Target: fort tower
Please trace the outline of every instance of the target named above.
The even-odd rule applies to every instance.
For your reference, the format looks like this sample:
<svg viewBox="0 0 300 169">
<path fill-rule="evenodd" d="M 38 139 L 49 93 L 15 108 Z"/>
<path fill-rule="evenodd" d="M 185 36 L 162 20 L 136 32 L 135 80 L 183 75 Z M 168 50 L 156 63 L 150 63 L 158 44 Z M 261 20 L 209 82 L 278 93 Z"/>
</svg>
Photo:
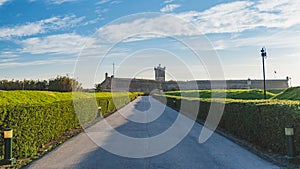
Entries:
<svg viewBox="0 0 300 169">
<path fill-rule="evenodd" d="M 166 67 L 161 67 L 161 65 L 160 63 L 158 67 L 154 67 L 155 73 L 155 79 L 156 81 L 165 82 L 165 71 Z"/>
</svg>

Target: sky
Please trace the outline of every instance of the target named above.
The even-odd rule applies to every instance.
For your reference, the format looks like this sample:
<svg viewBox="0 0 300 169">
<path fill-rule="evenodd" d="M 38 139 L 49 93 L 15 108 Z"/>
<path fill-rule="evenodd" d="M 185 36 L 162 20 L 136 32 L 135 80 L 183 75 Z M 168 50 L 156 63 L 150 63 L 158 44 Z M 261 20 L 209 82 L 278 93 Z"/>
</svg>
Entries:
<svg viewBox="0 0 300 169">
<path fill-rule="evenodd" d="M 0 0 L 0 79 L 38 79 L 42 80 L 67 75 L 80 81 L 85 88 L 92 88 L 95 83 L 100 83 L 104 78 L 105 71 L 118 77 L 154 79 L 154 72 L 153 68 L 159 64 L 166 67 L 167 80 L 222 79 L 262 79 L 262 58 L 260 54 L 261 48 L 265 46 L 267 50 L 266 67 L 266 79 L 284 79 L 288 76 L 291 77 L 291 86 L 300 86 L 300 61 L 300 18 L 300 2 L 296 0 L 246 0 L 242 1 L 222 0 L 207 1 L 191 0 L 61 0 Z"/>
</svg>

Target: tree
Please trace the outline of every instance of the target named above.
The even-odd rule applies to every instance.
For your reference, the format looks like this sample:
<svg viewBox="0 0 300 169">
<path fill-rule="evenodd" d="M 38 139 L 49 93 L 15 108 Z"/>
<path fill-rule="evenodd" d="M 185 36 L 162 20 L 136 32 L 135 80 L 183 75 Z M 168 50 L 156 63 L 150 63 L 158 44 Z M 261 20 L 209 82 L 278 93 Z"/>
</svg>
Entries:
<svg viewBox="0 0 300 169">
<path fill-rule="evenodd" d="M 16 80 L 9 80 L 11 81 L 5 80 L 0 80 L 0 90 L 48 90 L 53 91 L 68 92 L 72 91 L 73 88 L 75 92 L 76 91 L 81 91 L 82 89 L 81 84 L 77 81 L 67 76 L 58 76 L 54 79 L 50 79 L 49 81 L 45 80 L 42 81 L 38 80 L 28 80 L 24 79 L 23 81 Z"/>
<path fill-rule="evenodd" d="M 100 84 L 95 84 L 95 91 L 98 92 L 102 91 L 102 85 Z"/>
<path fill-rule="evenodd" d="M 48 90 L 53 91 L 68 92 L 72 91 L 73 88 L 75 90 L 73 91 L 78 91 L 82 90 L 81 84 L 78 81 L 67 76 L 56 76 L 58 77 L 54 79 L 50 79 L 49 82 Z"/>
</svg>

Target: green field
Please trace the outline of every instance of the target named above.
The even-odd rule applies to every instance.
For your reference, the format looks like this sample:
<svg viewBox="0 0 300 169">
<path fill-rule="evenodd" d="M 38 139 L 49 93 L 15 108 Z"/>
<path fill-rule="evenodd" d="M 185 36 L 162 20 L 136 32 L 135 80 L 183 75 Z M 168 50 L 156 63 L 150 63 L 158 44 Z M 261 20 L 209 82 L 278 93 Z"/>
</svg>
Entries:
<svg viewBox="0 0 300 169">
<path fill-rule="evenodd" d="M 267 89 L 267 91 L 271 93 L 276 94 L 276 95 L 281 93 L 285 91 L 287 89 Z"/>
<path fill-rule="evenodd" d="M 274 99 L 287 100 L 300 100 L 300 87 L 294 87 L 290 88 L 281 93 L 274 97 Z"/>
<path fill-rule="evenodd" d="M 40 91 L 34 91 L 22 90 L 19 90 L 15 91 L 0 91 L 0 106 L 7 105 L 15 104 L 28 105 L 37 104 L 52 103 L 62 101 L 73 100 L 73 96 L 76 100 L 76 98 L 89 98 L 112 97 L 112 95 L 116 96 L 116 97 L 129 95 L 128 94 L 127 92 L 119 92 L 113 93 L 107 92 L 87 93 L 81 92 L 72 94 L 72 92 L 62 92 Z M 142 94 L 137 92 L 136 92 L 136 94 Z"/>
<path fill-rule="evenodd" d="M 214 98 L 223 98 L 234 99 L 253 100 L 257 100 L 264 99 L 264 97 L 263 90 L 237 90 L 231 89 L 233 90 L 195 90 L 179 91 L 165 92 L 166 95 L 174 96 L 191 97 L 193 98 L 197 97 L 202 98 L 211 98 L 213 93 Z M 272 90 L 268 91 L 267 92 L 267 97 L 268 99 L 276 96 L 276 94 L 275 93 L 271 93 Z M 278 92 L 278 90 L 275 91 Z"/>
</svg>

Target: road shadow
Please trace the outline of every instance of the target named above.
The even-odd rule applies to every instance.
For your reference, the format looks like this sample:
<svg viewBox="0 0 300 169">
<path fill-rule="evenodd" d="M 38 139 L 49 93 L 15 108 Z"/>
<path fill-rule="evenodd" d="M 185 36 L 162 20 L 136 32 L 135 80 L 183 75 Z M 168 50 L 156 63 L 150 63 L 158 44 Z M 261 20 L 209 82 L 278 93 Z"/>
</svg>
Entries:
<svg viewBox="0 0 300 169">
<path fill-rule="evenodd" d="M 107 168 L 111 169 L 128 168 L 172 168 L 193 168 L 197 162 L 199 163 L 197 156 L 193 156 L 188 160 L 180 155 L 183 153 L 186 154 L 190 153 L 184 151 L 192 151 L 194 147 L 190 146 L 186 146 L 186 144 L 197 144 L 197 136 L 200 132 L 198 133 L 194 133 L 195 137 L 191 140 L 190 138 L 184 138 L 179 144 L 167 151 L 162 153 L 162 154 L 151 157 L 141 158 L 133 158 L 123 157 L 112 153 L 100 147 L 88 153 L 82 158 L 80 162 L 73 166 L 72 168 Z M 138 138 L 146 138 L 153 137 L 157 136 L 170 128 L 177 118 L 179 114 L 174 110 L 164 105 L 163 111 L 158 118 L 148 123 L 141 123 L 135 122 L 128 120 L 123 116 L 117 112 L 111 116 L 106 119 L 109 124 L 118 132 L 129 137 Z M 151 110 L 151 103 L 153 98 L 149 97 L 142 97 L 136 102 L 132 104 L 134 110 L 139 110 L 134 114 L 139 113 L 154 113 Z M 112 143 L 116 141 L 114 137 L 107 137 L 101 146 Z M 139 150 L 138 146 L 136 147 L 122 147 L 122 143 L 119 144 L 120 148 L 128 149 L 126 151 L 132 150 L 132 154 Z M 140 151 L 149 151 L 149 149 L 155 149 L 155 147 L 144 147 L 144 149 L 140 149 Z M 170 143 L 174 138 L 171 137 L 179 137 L 174 135 L 169 138 Z M 182 146 L 190 148 L 183 151 L 181 149 Z M 175 161 L 170 161 L 169 157 L 173 157 Z M 123 121 L 123 123 L 116 124 L 116 121 Z M 135 115 L 130 115 L 126 117 L 129 119 Z M 132 111 L 129 108 L 128 111 Z M 126 109 L 122 111 L 127 111 Z M 158 102 L 157 100 L 154 101 Z"/>
<path fill-rule="evenodd" d="M 262 168 L 275 169 L 279 168 L 265 161 L 229 140 L 215 133 L 205 143 L 199 144 L 198 140 L 202 126 L 189 119 L 192 124 L 191 128 L 182 139 L 165 151 L 150 156 L 146 156 L 142 158 L 132 158 L 120 156 L 117 151 L 108 151 L 111 145 L 116 150 L 122 150 L 121 153 L 133 154 L 150 154 L 172 144 L 174 140 L 179 138 L 186 124 L 183 120 L 179 125 L 178 132 L 174 132 L 155 146 L 149 144 L 142 147 L 138 144 L 128 144 L 126 141 L 120 140 L 113 134 L 112 129 L 130 138 L 145 139 L 154 138 L 169 129 L 173 129 L 175 121 L 182 116 L 176 111 L 164 105 L 157 101 L 155 102 L 149 98 L 142 98 L 139 100 L 133 101 L 131 105 L 124 106 L 119 113 L 117 112 L 87 129 L 86 132 L 67 142 L 58 149 L 52 153 L 33 164 L 33 168 L 63 168 L 86 169 L 182 169 L 228 169 L 238 169 L 242 168 L 245 169 Z M 143 117 L 147 119 L 147 113 L 151 113 L 161 115 L 154 120 L 147 123 L 141 123 L 128 120 L 135 117 L 139 113 L 143 115 L 137 117 Z M 155 109 L 160 106 L 163 106 L 163 112 L 159 113 L 154 111 L 162 109 Z M 103 125 L 104 121 L 108 123 L 110 127 Z M 150 102 L 150 109 L 148 102 Z"/>
</svg>

